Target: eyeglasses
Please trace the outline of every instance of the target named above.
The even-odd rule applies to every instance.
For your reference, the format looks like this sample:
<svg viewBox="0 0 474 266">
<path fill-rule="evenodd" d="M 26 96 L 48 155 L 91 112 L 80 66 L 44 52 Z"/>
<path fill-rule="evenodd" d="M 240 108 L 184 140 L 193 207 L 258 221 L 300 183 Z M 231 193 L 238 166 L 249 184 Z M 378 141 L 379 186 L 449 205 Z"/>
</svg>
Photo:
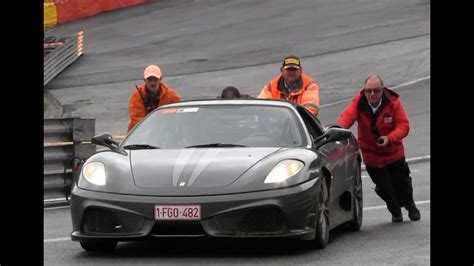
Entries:
<svg viewBox="0 0 474 266">
<path fill-rule="evenodd" d="M 369 89 L 364 89 L 364 92 L 368 94 L 372 94 L 370 93 L 374 92 L 372 93 L 377 94 L 383 91 L 382 90 L 381 88 L 367 88 Z"/>
</svg>

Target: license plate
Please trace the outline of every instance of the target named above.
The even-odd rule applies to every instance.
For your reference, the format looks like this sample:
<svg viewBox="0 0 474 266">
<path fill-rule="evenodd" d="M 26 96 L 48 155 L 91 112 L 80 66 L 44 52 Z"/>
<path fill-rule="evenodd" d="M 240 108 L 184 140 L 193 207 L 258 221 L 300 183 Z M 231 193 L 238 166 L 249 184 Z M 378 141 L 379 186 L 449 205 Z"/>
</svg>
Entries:
<svg viewBox="0 0 474 266">
<path fill-rule="evenodd" d="M 158 220 L 201 220 L 201 209 L 200 205 L 155 205 L 155 219 Z"/>
</svg>

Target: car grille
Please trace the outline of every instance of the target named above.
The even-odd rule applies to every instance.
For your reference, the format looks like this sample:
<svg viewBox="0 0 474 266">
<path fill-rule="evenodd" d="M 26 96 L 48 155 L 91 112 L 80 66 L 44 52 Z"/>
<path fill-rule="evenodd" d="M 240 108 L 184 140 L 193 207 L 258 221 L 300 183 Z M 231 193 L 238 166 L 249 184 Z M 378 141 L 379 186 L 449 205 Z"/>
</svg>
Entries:
<svg viewBox="0 0 474 266">
<path fill-rule="evenodd" d="M 285 218 L 282 212 L 278 208 L 272 207 L 265 208 L 259 208 L 235 212 L 219 215 L 213 218 L 215 223 L 218 225 L 219 229 L 223 234 L 242 235 L 260 235 L 283 234 L 289 231 L 288 230 Z"/>
<path fill-rule="evenodd" d="M 156 235 L 170 235 L 168 236 L 177 235 L 200 236 L 202 236 L 206 234 L 201 225 L 200 222 L 190 222 L 172 221 L 167 222 L 156 222 L 151 234 Z"/>
<path fill-rule="evenodd" d="M 84 233 L 101 234 L 132 234 L 138 232 L 141 228 L 144 218 L 140 216 L 132 214 L 114 210 L 99 208 L 89 208 L 85 211 L 82 230 Z"/>
</svg>

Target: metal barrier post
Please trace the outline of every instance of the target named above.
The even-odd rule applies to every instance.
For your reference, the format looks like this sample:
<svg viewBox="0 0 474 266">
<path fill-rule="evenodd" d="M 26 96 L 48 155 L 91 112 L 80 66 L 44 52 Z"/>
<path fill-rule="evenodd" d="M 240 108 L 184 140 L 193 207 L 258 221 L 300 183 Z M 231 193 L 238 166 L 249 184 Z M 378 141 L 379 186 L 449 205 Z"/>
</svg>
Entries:
<svg viewBox="0 0 474 266">
<path fill-rule="evenodd" d="M 95 118 L 54 118 L 44 120 L 44 205 L 59 205 L 68 204 L 67 197 L 72 184 L 79 175 L 80 169 L 76 163 L 80 161 L 84 161 L 97 151 L 95 145 L 90 143 L 91 138 L 95 135 Z"/>
</svg>

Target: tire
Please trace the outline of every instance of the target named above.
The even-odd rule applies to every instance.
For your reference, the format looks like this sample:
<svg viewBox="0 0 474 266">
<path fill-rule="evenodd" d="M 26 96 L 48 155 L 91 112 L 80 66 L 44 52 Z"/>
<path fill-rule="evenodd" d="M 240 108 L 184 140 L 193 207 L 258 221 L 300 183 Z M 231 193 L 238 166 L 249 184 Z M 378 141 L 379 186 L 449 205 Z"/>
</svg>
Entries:
<svg viewBox="0 0 474 266">
<path fill-rule="evenodd" d="M 112 251 L 116 248 L 117 244 L 117 241 L 88 241 L 86 242 L 80 242 L 81 247 L 85 250 L 87 251 L 100 252 L 108 252 Z"/>
<path fill-rule="evenodd" d="M 360 164 L 359 164 L 356 171 L 357 171 L 354 182 L 352 197 L 353 216 L 353 220 L 349 221 L 347 225 L 348 230 L 356 232 L 357 231 L 359 231 L 362 225 L 363 213 L 363 193 L 362 188 L 361 171 Z"/>
<path fill-rule="evenodd" d="M 318 212 L 316 222 L 316 232 L 314 241 L 316 248 L 321 249 L 325 248 L 328 243 L 329 239 L 330 224 L 329 223 L 329 207 L 328 209 L 329 201 L 329 191 L 327 183 L 326 178 L 322 177 L 320 184 L 320 192 L 318 198 Z"/>
</svg>

